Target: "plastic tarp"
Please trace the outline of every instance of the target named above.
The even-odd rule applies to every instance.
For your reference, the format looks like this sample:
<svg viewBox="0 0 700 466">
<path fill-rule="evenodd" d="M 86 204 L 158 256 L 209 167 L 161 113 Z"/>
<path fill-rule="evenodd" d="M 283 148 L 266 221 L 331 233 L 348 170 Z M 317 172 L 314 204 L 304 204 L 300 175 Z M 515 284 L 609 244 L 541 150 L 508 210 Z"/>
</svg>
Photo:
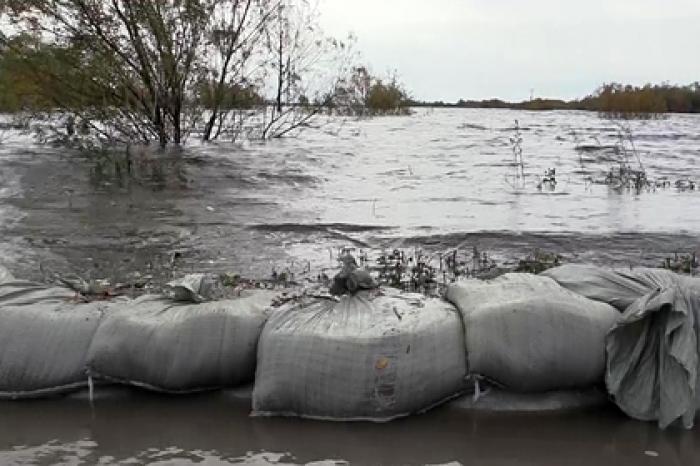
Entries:
<svg viewBox="0 0 700 466">
<path fill-rule="evenodd" d="M 490 281 L 466 280 L 449 286 L 445 297 L 457 306 L 463 315 L 466 349 L 470 373 L 496 382 L 509 390 L 525 392 L 541 392 L 551 390 L 591 386 L 604 381 L 605 365 L 605 335 L 619 317 L 619 313 L 609 305 L 590 300 L 565 289 L 549 278 L 525 274 L 507 274 Z"/>
<path fill-rule="evenodd" d="M 663 429 L 678 420 L 687 428 L 692 427 L 699 404 L 700 386 L 698 379 L 700 356 L 700 280 L 660 269 L 611 270 L 590 266 L 568 265 L 545 272 L 564 285 L 592 297 L 623 306 L 628 302 L 621 320 L 610 331 L 606 341 L 607 361 L 606 382 L 608 391 L 622 410 L 631 417 L 642 420 L 656 420 Z M 576 275 L 585 286 L 575 285 Z"/>
<path fill-rule="evenodd" d="M 0 398 L 31 398 L 66 392 L 87 385 L 85 366 L 87 352 L 100 320 L 104 307 L 103 303 L 80 303 L 75 301 L 75 292 L 64 288 L 50 287 L 30 282 L 10 280 L 0 283 Z"/>
<path fill-rule="evenodd" d="M 345 295 L 338 301 L 320 298 L 307 298 L 285 305 L 275 312 L 265 326 L 259 344 L 258 365 L 253 396 L 253 415 L 275 415 L 298 416 L 329 420 L 360 420 L 385 421 L 425 410 L 460 393 L 465 388 L 466 362 L 462 326 L 458 312 L 452 305 L 441 300 L 391 289 L 360 291 L 353 295 Z"/>
<path fill-rule="evenodd" d="M 183 393 L 235 386 L 252 380 L 255 372 L 257 342 L 276 292 L 263 290 L 248 291 L 240 298 L 195 304 L 178 302 L 158 296 L 144 296 L 125 304 L 104 318 L 89 349 L 88 360 L 89 373 L 96 377 L 164 392 Z"/>
</svg>

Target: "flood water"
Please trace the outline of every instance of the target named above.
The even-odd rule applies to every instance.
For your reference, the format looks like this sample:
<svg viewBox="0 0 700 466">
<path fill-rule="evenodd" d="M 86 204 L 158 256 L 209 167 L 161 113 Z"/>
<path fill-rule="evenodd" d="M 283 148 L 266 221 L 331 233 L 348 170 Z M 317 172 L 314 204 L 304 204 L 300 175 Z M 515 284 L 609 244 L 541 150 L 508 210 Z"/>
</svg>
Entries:
<svg viewBox="0 0 700 466">
<path fill-rule="evenodd" d="M 536 414 L 494 413 L 462 410 L 457 404 L 448 404 L 425 414 L 383 424 L 323 422 L 284 418 L 249 418 L 250 401 L 244 392 L 220 392 L 174 398 L 126 389 L 98 388 L 92 408 L 84 392 L 62 399 L 0 404 L 0 464 L 216 464 L 415 465 L 496 465 L 500 466 L 647 465 L 694 465 L 700 453 L 700 432 L 675 429 L 661 432 L 655 425 L 631 420 L 614 409 L 604 408 Z"/>
<path fill-rule="evenodd" d="M 700 223 L 700 191 L 669 188 L 637 193 L 589 183 L 588 178 L 599 179 L 623 156 L 614 153 L 618 130 L 616 124 L 585 112 L 525 112 L 505 110 L 420 110 L 411 116 L 349 121 L 291 139 L 246 145 L 223 144 L 193 147 L 136 168 L 139 178 L 116 176 L 108 163 L 100 167 L 63 149 L 34 146 L 23 139 L 8 139 L 0 148 L 0 252 L 7 267 L 23 277 L 41 278 L 39 267 L 57 273 L 75 273 L 87 278 L 120 278 L 134 271 L 157 276 L 197 271 L 233 272 L 258 278 L 270 276 L 272 269 L 333 266 L 329 249 L 348 245 L 368 249 L 403 247 L 438 252 L 456 248 L 470 250 L 474 246 L 504 260 L 521 257 L 536 248 L 564 254 L 568 259 L 619 265 L 635 264 L 658 265 L 669 253 L 689 253 L 697 248 Z M 700 179 L 700 116 L 674 115 L 664 120 L 631 122 L 633 141 L 650 179 Z M 525 182 L 517 181 L 510 140 L 516 118 L 522 130 Z M 537 190 L 538 179 L 548 167 L 557 169 L 557 188 Z"/>
<path fill-rule="evenodd" d="M 621 156 L 614 151 L 618 131 L 615 124 L 584 112 L 526 112 L 499 110 L 417 110 L 416 115 L 347 122 L 292 139 L 245 145 L 217 144 L 191 147 L 141 163 L 131 178 L 65 149 L 38 146 L 21 137 L 7 137 L 0 147 L 0 263 L 22 278 L 43 279 L 52 273 L 118 281 L 151 274 L 154 282 L 192 271 L 233 272 L 252 277 L 267 278 L 272 270 L 331 267 L 333 250 L 348 244 L 359 249 L 418 248 L 431 252 L 478 247 L 507 262 L 523 256 L 537 248 L 562 254 L 569 260 L 615 265 L 658 265 L 666 256 L 700 250 L 700 191 L 675 189 L 676 179 L 700 179 L 700 116 L 675 115 L 663 120 L 631 122 L 634 143 L 650 179 L 670 179 L 672 187 L 635 193 L 589 182 L 602 177 Z M 699 431 L 659 430 L 652 424 L 632 421 L 610 406 L 569 413 L 529 414 L 471 412 L 446 406 L 421 416 L 385 424 L 350 423 L 342 424 L 282 419 L 249 419 L 249 400 L 226 392 L 174 398 L 139 392 L 99 395 L 92 408 L 85 396 L 0 404 L 0 464 L 191 464 L 243 463 L 248 464 L 321 464 L 638 465 L 691 465 L 700 457 Z M 525 181 L 517 180 L 510 140 L 516 118 L 521 126 Z M 539 177 L 548 168 L 556 168 L 557 184 L 554 189 L 537 189 Z"/>
</svg>

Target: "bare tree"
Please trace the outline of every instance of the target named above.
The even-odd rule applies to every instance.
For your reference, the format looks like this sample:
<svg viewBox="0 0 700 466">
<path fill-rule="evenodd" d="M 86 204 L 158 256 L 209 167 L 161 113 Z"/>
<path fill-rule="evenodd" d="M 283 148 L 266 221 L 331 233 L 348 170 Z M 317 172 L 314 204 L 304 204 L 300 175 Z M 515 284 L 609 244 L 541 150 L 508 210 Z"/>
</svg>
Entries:
<svg viewBox="0 0 700 466">
<path fill-rule="evenodd" d="M 206 120 L 202 138 L 205 142 L 217 138 L 227 121 L 228 113 L 235 104 L 231 101 L 234 93 L 243 93 L 252 88 L 255 73 L 260 72 L 259 68 L 251 64 L 259 50 L 259 41 L 267 25 L 273 18 L 280 4 L 280 0 L 271 1 L 249 0 L 222 1 L 215 9 L 210 22 L 210 40 L 206 54 L 211 57 L 208 95 Z"/>
<path fill-rule="evenodd" d="M 352 35 L 345 42 L 324 36 L 318 24 L 318 13 L 316 7 L 306 0 L 292 2 L 283 0 L 277 7 L 276 15 L 267 24 L 264 34 L 267 57 L 266 68 L 268 72 L 267 80 L 274 93 L 271 105 L 266 106 L 261 131 L 261 138 L 280 137 L 310 125 L 313 119 L 329 107 L 333 106 L 337 87 L 349 72 L 354 55 L 352 49 Z"/>
</svg>

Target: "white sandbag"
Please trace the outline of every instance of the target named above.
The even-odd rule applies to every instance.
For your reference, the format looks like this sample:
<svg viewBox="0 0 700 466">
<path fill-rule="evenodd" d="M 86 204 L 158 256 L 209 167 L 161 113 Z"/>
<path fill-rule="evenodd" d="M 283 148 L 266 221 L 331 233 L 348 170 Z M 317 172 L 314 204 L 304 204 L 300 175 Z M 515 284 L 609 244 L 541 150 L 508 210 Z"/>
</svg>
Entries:
<svg viewBox="0 0 700 466">
<path fill-rule="evenodd" d="M 31 398 L 66 392 L 87 385 L 85 366 L 87 352 L 99 322 L 104 307 L 104 303 L 76 303 L 73 299 L 75 293 L 67 289 L 52 288 L 29 282 L 12 281 L 0 284 L 0 399 Z"/>
<path fill-rule="evenodd" d="M 593 301 L 562 288 L 550 278 L 525 274 L 507 274 L 491 281 L 467 280 L 447 287 L 446 298 L 458 307 L 463 316 L 469 370 L 471 374 L 484 376 L 504 386 L 510 390 L 528 392 L 584 387 L 603 382 L 605 370 L 605 335 L 619 317 L 619 313 L 609 305 Z"/>
<path fill-rule="evenodd" d="M 253 379 L 255 370 L 257 341 L 276 293 L 263 290 L 249 291 L 240 298 L 196 304 L 185 304 L 155 296 L 144 296 L 124 305 L 104 318 L 95 336 L 88 355 L 88 372 L 96 377 L 165 392 L 182 393 L 235 386 Z"/>
<path fill-rule="evenodd" d="M 259 345 L 258 362 L 253 399 L 253 414 L 258 415 L 288 415 L 330 420 L 363 420 L 382 421 L 423 411 L 463 391 L 466 368 L 462 325 L 455 307 L 441 300 L 391 289 L 378 290 L 365 290 L 341 297 L 339 302 L 330 299 L 310 298 L 286 306 L 275 312 L 265 326 Z"/>
</svg>

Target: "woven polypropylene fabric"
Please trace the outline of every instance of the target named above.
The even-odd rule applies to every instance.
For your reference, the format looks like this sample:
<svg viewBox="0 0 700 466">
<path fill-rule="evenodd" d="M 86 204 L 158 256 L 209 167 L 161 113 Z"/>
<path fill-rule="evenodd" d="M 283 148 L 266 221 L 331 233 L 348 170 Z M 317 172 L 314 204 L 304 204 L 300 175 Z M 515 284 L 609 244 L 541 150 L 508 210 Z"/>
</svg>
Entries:
<svg viewBox="0 0 700 466">
<path fill-rule="evenodd" d="M 0 284 L 0 398 L 24 398 L 39 397 L 79 388 L 86 384 L 85 364 L 87 352 L 100 320 L 105 305 L 98 303 L 86 304 L 71 302 L 75 293 L 66 289 L 49 287 L 27 282 L 12 281 Z"/>
<path fill-rule="evenodd" d="M 157 296 L 145 296 L 121 305 L 120 309 L 109 313 L 99 327 L 89 351 L 88 364 L 90 375 L 165 392 L 180 393 L 235 386 L 253 380 L 255 369 L 258 337 L 267 318 L 269 308 L 276 294 L 270 291 L 257 290 L 241 298 L 196 304 L 183 304 Z"/>
<path fill-rule="evenodd" d="M 429 299 L 417 294 L 405 294 L 392 290 L 380 292 L 363 291 L 351 296 L 346 295 L 338 302 L 320 299 L 310 299 L 287 306 L 276 312 L 266 324 L 259 344 L 258 363 L 253 400 L 254 415 L 291 415 L 332 420 L 367 420 L 382 421 L 424 410 L 463 391 L 466 366 L 461 319 L 452 305 L 437 299 Z"/>
<path fill-rule="evenodd" d="M 605 365 L 605 335 L 620 316 L 613 306 L 591 300 L 564 289 L 550 278 L 525 274 L 508 274 L 491 281 L 468 280 L 449 286 L 445 297 L 463 313 L 466 345 L 470 372 L 494 380 L 511 390 L 531 392 L 590 386 L 604 381 Z"/>
</svg>

